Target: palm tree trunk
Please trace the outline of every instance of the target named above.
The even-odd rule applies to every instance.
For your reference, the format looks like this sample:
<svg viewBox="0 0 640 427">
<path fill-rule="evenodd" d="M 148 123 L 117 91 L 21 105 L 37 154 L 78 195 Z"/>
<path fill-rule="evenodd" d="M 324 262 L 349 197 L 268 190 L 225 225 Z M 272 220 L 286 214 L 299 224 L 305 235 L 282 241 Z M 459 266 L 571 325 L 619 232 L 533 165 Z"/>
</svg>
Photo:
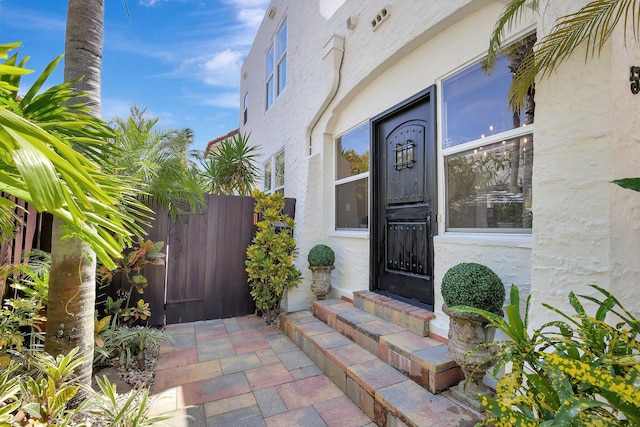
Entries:
<svg viewBox="0 0 640 427">
<path fill-rule="evenodd" d="M 67 353 L 74 347 L 79 347 L 79 353 L 85 360 L 76 373 L 79 381 L 87 386 L 91 384 L 94 341 L 95 278 L 96 262 L 95 255 L 85 243 L 78 239 L 61 240 L 64 235 L 61 221 L 55 218 L 53 223 L 52 246 L 52 267 L 51 265 L 47 333 L 45 341 L 45 351 L 52 355 Z M 100 76 L 102 57 L 104 6 L 103 0 L 68 0 L 64 71 L 64 80 L 68 81 L 83 77 L 80 81 L 76 82 L 75 89 L 88 94 L 84 101 L 88 100 L 92 115 L 100 117 Z M 85 397 L 81 388 L 74 401 L 79 402 Z"/>
<path fill-rule="evenodd" d="M 95 255 L 83 241 L 74 238 L 63 241 L 64 231 L 61 220 L 54 216 L 52 235 L 52 262 L 49 280 L 49 298 L 47 316 L 47 331 L 45 341 L 45 351 L 52 355 L 66 354 L 75 347 L 79 348 L 79 355 L 85 359 L 84 363 L 75 371 L 78 381 L 87 385 L 91 385 L 94 341 L 95 278 L 96 266 Z"/>
</svg>

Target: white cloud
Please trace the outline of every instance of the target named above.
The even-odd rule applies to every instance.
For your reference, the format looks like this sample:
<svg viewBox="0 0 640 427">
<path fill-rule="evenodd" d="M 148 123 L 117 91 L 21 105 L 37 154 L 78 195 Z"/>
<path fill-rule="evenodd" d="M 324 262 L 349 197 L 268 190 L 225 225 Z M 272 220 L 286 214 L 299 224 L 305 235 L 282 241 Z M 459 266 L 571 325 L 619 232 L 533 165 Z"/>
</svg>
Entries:
<svg viewBox="0 0 640 427">
<path fill-rule="evenodd" d="M 10 7 L 0 7 L 4 22 L 9 26 L 15 27 L 18 26 L 23 29 L 32 29 L 40 31 L 44 30 L 64 33 L 66 25 L 66 16 L 64 17 L 55 16 L 50 13 L 44 13 L 29 9 L 29 10 L 18 7 Z"/>
<path fill-rule="evenodd" d="M 224 92 L 222 93 L 216 93 L 211 96 L 207 98 L 198 98 L 198 101 L 202 103 L 202 105 L 217 107 L 228 109 L 233 109 L 237 110 L 239 105 L 238 94 L 237 92 Z"/>
<path fill-rule="evenodd" d="M 207 85 L 226 87 L 234 87 L 239 85 L 239 78 L 242 61 L 242 52 L 227 49 L 221 52 L 216 53 L 209 59 L 205 61 L 202 68 L 204 73 L 204 81 Z"/>
<path fill-rule="evenodd" d="M 266 10 L 259 8 L 252 8 L 250 9 L 242 9 L 237 13 L 237 17 L 240 22 L 251 28 L 257 29 L 262 21 Z"/>
<path fill-rule="evenodd" d="M 107 98 L 103 97 L 101 102 L 102 116 L 103 119 L 108 122 L 112 120 L 117 117 L 124 119 L 128 117 L 130 113 L 130 109 L 134 102 L 130 100 L 115 98 Z"/>
</svg>

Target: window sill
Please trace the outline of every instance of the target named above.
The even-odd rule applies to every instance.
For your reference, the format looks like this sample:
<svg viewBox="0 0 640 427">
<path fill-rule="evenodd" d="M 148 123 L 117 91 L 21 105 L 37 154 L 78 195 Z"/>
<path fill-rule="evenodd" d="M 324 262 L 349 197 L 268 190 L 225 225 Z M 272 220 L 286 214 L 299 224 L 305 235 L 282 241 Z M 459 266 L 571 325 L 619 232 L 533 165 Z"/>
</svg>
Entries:
<svg viewBox="0 0 640 427">
<path fill-rule="evenodd" d="M 369 239 L 369 229 L 367 228 L 361 231 L 359 230 L 334 230 L 328 233 L 328 236 L 333 237 L 341 237 L 352 238 L 365 239 Z"/>
<path fill-rule="evenodd" d="M 434 236 L 434 243 L 469 244 L 482 246 L 486 245 L 495 246 L 530 248 L 532 248 L 532 234 L 522 234 L 470 233 L 446 232 L 441 235 Z"/>
</svg>

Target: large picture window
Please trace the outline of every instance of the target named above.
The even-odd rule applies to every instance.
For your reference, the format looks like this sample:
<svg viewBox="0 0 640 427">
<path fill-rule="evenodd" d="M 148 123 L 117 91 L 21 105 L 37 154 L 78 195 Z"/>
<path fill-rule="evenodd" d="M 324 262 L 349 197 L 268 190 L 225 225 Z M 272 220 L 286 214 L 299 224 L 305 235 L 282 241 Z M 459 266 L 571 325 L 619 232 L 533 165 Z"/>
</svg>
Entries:
<svg viewBox="0 0 640 427">
<path fill-rule="evenodd" d="M 446 229 L 452 231 L 530 233 L 532 225 L 532 176 L 534 152 L 533 124 L 534 112 L 533 90 L 529 95 L 523 108 L 518 112 L 508 107 L 508 92 L 514 70 L 535 41 L 535 37 L 531 36 L 513 44 L 497 62 L 496 68 L 490 76 L 483 72 L 478 62 L 442 81 L 443 135 L 442 149 L 445 161 Z"/>
<path fill-rule="evenodd" d="M 336 173 L 335 180 L 335 205 L 336 209 L 335 220 L 335 230 L 359 230 L 368 228 L 368 205 L 369 151 L 369 129 L 368 124 L 364 124 L 337 138 L 335 142 Z"/>
<path fill-rule="evenodd" d="M 278 30 L 275 38 L 268 50 L 266 57 L 266 73 L 265 77 L 266 103 L 266 109 L 270 108 L 274 101 L 286 87 L 287 51 L 287 20 L 285 19 Z"/>
</svg>

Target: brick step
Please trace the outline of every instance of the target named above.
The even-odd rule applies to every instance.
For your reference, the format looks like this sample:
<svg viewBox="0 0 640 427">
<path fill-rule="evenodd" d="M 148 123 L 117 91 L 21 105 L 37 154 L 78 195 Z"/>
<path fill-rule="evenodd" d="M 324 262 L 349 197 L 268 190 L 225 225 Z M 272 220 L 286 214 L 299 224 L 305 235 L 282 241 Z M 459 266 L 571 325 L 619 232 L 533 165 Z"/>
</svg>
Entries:
<svg viewBox="0 0 640 427">
<path fill-rule="evenodd" d="M 339 300 L 326 300 L 313 305 L 316 311 L 327 318 L 331 318 L 330 310 L 323 310 L 323 307 L 332 307 L 336 313 L 335 318 L 326 323 L 317 318 L 309 311 L 281 314 L 280 327 L 329 378 L 379 426 L 468 426 L 482 420 L 481 415 L 452 401 L 442 394 L 434 394 L 419 385 L 410 378 L 387 363 L 363 346 L 372 347 L 371 337 L 359 329 L 354 328 L 353 340 L 332 328 L 328 323 L 339 324 L 337 311 L 342 310 L 341 317 L 350 316 L 352 320 L 370 320 L 357 324 L 376 322 L 387 328 L 400 328 L 381 319 L 366 317 L 371 315 L 360 310 L 347 314 L 349 310 L 343 304 L 352 305 Z M 385 338 L 395 333 L 381 335 Z M 434 343 L 431 347 L 443 347 Z M 341 328 L 348 332 L 348 327 Z"/>
<path fill-rule="evenodd" d="M 362 310 L 417 334 L 426 337 L 429 333 L 429 321 L 435 318 L 434 312 L 429 311 L 392 298 L 369 291 L 361 290 L 353 293 L 353 305 Z"/>
<path fill-rule="evenodd" d="M 313 302 L 313 315 L 320 320 L 352 341 L 358 344 L 372 354 L 401 372 L 432 393 L 436 394 L 456 384 L 464 378 L 462 371 L 451 357 L 447 345 L 433 338 L 425 337 L 359 309 L 348 303 L 341 300 L 325 300 Z M 395 318 L 399 319 L 399 310 L 395 310 Z"/>
</svg>

